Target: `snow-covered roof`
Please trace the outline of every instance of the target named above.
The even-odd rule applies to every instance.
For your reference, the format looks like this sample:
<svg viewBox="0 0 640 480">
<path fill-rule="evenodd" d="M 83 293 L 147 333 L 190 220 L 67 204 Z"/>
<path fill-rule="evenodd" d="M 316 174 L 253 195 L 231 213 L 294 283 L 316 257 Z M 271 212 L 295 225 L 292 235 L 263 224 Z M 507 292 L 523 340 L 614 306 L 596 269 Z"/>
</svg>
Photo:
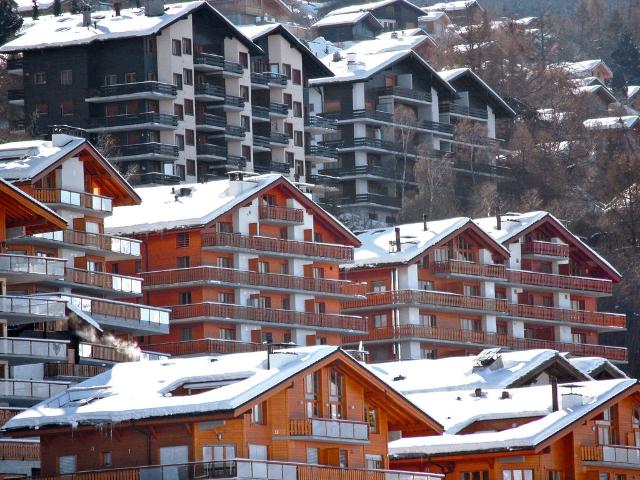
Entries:
<svg viewBox="0 0 640 480">
<path fill-rule="evenodd" d="M 343 51 L 332 42 L 321 36 L 307 42 L 309 48 L 313 53 L 317 57 L 321 59 L 328 55 L 332 55 L 334 53 Z"/>
<path fill-rule="evenodd" d="M 327 15 L 312 25 L 314 27 L 322 27 L 343 25 L 347 24 L 352 25 L 358 23 L 369 16 L 369 19 L 378 25 L 381 30 L 383 25 L 372 15 L 370 11 L 357 11 L 355 12 L 349 12 L 341 14 Z"/>
<path fill-rule="evenodd" d="M 451 21 L 445 11 L 427 11 L 423 6 L 423 12 L 424 10 L 425 14 L 420 16 L 419 19 L 421 21 L 435 21 L 440 19 L 441 18 L 445 18 L 448 24 Z"/>
<path fill-rule="evenodd" d="M 628 86 L 626 92 L 627 99 L 631 99 L 632 98 L 640 92 L 640 86 L 636 85 L 631 85 L 633 86 Z"/>
<path fill-rule="evenodd" d="M 20 35 L 0 48 L 0 53 L 4 53 L 28 50 L 75 45 L 83 45 L 98 41 L 104 41 L 134 37 L 140 37 L 155 34 L 181 18 L 185 17 L 200 8 L 206 8 L 214 12 L 226 26 L 230 30 L 244 43 L 254 49 L 259 49 L 253 43 L 237 30 L 235 26 L 206 2 L 202 0 L 188 2 L 169 4 L 165 7 L 164 14 L 159 16 L 145 16 L 145 8 L 131 8 L 121 10 L 120 16 L 116 16 L 113 11 L 100 11 L 92 14 L 92 26 L 88 27 L 83 26 L 83 15 L 66 13 L 59 16 L 43 16 L 20 31 Z"/>
<path fill-rule="evenodd" d="M 605 69 L 610 76 L 612 75 L 612 71 L 602 59 L 591 59 L 577 62 L 565 62 L 549 65 L 549 68 L 560 68 L 572 76 L 585 77 L 592 76 L 595 69 L 601 66 Z"/>
<path fill-rule="evenodd" d="M 403 361 L 399 361 L 369 365 L 370 370 L 405 395 L 442 391 L 472 390 L 476 388 L 490 388 L 494 389 L 511 388 L 526 377 L 536 372 L 555 359 L 566 364 L 566 360 L 555 350 L 542 349 L 534 350 L 497 352 L 495 360 L 487 366 L 478 367 L 479 355 Z M 588 375 L 581 377 L 580 372 L 576 372 L 577 379 L 589 379 Z"/>
<path fill-rule="evenodd" d="M 355 43 L 342 51 L 343 56 L 349 53 L 355 53 L 357 58 L 373 54 L 397 51 L 405 51 L 408 49 L 413 49 L 421 45 L 427 41 L 434 46 L 438 45 L 429 35 L 408 33 L 405 31 L 396 31 L 394 32 L 385 32 L 374 39 L 360 41 Z M 415 30 L 421 31 L 420 28 Z"/>
<path fill-rule="evenodd" d="M 561 122 L 573 114 L 570 112 L 558 112 L 552 108 L 547 108 L 545 109 L 538 109 L 536 113 L 538 119 L 545 121 L 552 122 Z"/>
<path fill-rule="evenodd" d="M 595 375 L 601 369 L 605 368 L 615 372 L 622 378 L 628 378 L 628 376 L 614 364 L 605 358 L 599 357 L 571 357 L 567 359 L 573 366 L 585 374 L 591 376 Z"/>
<path fill-rule="evenodd" d="M 215 357 L 204 356 L 141 362 L 118 363 L 110 370 L 85 381 L 38 404 L 32 408 L 14 417 L 4 425 L 4 429 L 36 428 L 51 425 L 67 425 L 113 423 L 154 417 L 234 410 L 339 350 L 339 347 L 323 346 L 288 348 L 285 353 L 273 355 L 270 359 L 271 368 L 267 368 L 267 352 L 240 353 Z M 170 394 L 175 390 L 190 384 L 211 384 L 211 389 L 187 396 Z"/>
<path fill-rule="evenodd" d="M 640 116 L 620 116 L 591 119 L 585 120 L 583 123 L 584 127 L 590 130 L 601 130 L 626 129 L 634 128 L 639 125 Z"/>
<path fill-rule="evenodd" d="M 575 406 L 561 406 L 558 411 L 552 412 L 552 399 L 550 386 L 538 386 L 507 390 L 509 397 L 503 398 L 503 389 L 483 391 L 480 397 L 475 396 L 473 391 L 443 392 L 409 395 L 410 400 L 425 410 L 445 427 L 445 433 L 440 436 L 403 438 L 389 443 L 389 454 L 394 457 L 409 457 L 422 454 L 433 455 L 440 455 L 469 452 L 496 451 L 510 451 L 535 447 L 595 410 L 610 400 L 635 386 L 636 381 L 631 379 L 612 380 L 583 382 L 574 384 L 579 386 L 570 389 L 559 386 L 560 395 L 567 394 L 572 390 L 581 395 L 582 403 L 576 402 Z M 477 421 L 497 419 L 516 419 L 528 417 L 542 417 L 516 427 L 497 432 L 495 431 L 466 434 L 456 434 L 463 428 Z"/>
<path fill-rule="evenodd" d="M 337 9 L 331 11 L 326 14 L 327 16 L 340 15 L 347 13 L 351 13 L 365 11 L 370 11 L 390 5 L 396 3 L 404 4 L 410 8 L 420 11 L 421 9 L 412 3 L 407 0 L 380 0 L 380 1 L 347 6 Z"/>
<path fill-rule="evenodd" d="M 475 5 L 480 6 L 477 0 L 457 0 L 459 1 L 446 2 L 442 2 L 431 5 L 423 8 L 424 12 L 438 11 L 449 12 L 462 11 L 467 9 Z"/>
<path fill-rule="evenodd" d="M 376 36 L 376 38 L 381 39 L 387 40 L 394 39 L 399 37 L 422 36 L 429 36 L 427 32 L 421 28 L 417 27 L 415 28 L 411 28 L 399 30 L 390 31 L 386 31 L 381 33 Z"/>
</svg>

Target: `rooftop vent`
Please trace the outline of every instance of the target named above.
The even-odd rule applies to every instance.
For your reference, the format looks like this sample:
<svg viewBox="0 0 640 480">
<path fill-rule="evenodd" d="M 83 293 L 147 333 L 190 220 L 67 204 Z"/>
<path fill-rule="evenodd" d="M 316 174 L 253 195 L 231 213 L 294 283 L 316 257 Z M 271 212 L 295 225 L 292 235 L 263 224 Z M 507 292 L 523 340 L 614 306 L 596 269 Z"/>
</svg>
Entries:
<svg viewBox="0 0 640 480">
<path fill-rule="evenodd" d="M 395 31 L 391 33 L 391 38 L 397 39 L 398 37 L 398 33 Z"/>
<path fill-rule="evenodd" d="M 510 393 L 507 391 L 502 391 L 501 395 L 501 399 L 509 399 L 510 397 Z"/>
<path fill-rule="evenodd" d="M 394 376 L 393 381 L 401 381 L 406 379 L 406 377 L 402 375 L 399 375 L 395 377 Z"/>
<path fill-rule="evenodd" d="M 354 52 L 347 52 L 347 63 L 348 65 L 352 65 L 356 63 L 357 59 L 356 53 Z"/>
<path fill-rule="evenodd" d="M 333 60 L 334 62 L 338 62 L 342 60 L 342 56 L 341 56 L 340 52 L 334 52 L 333 55 Z"/>
<path fill-rule="evenodd" d="M 480 388 L 476 388 L 474 391 L 474 392 L 473 396 L 477 398 L 481 398 L 482 396 L 482 389 Z"/>
</svg>

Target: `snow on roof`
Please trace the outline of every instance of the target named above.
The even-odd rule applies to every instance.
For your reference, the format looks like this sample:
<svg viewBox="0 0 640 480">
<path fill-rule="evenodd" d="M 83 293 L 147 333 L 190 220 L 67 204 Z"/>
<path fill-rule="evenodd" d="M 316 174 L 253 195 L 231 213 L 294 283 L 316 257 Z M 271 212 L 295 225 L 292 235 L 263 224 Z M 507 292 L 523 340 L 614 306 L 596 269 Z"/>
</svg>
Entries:
<svg viewBox="0 0 640 480">
<path fill-rule="evenodd" d="M 424 454 L 431 455 L 486 451 L 527 449 L 532 448 L 564 429 L 616 396 L 633 387 L 637 382 L 632 379 L 618 379 L 614 380 L 581 382 L 576 384 L 575 393 L 582 394 L 583 404 L 551 411 L 551 392 L 549 386 L 539 386 L 508 390 L 509 398 L 502 398 L 502 390 L 487 390 L 479 397 L 474 396 L 472 392 L 458 392 L 409 395 L 409 399 L 420 407 L 428 411 L 431 416 L 445 426 L 445 435 L 439 436 L 402 438 L 389 444 L 389 454 L 395 457 L 419 455 Z M 468 434 L 454 434 L 467 425 L 479 420 L 499 418 L 520 418 L 529 416 L 541 416 L 542 418 L 499 432 L 493 431 Z M 569 389 L 559 386 L 560 394 L 569 393 Z"/>
<path fill-rule="evenodd" d="M 22 13 L 32 11 L 33 7 L 33 0 L 15 0 L 18 7 L 18 11 Z M 38 9 L 41 11 L 46 10 L 52 6 L 54 0 L 37 0 Z"/>
<path fill-rule="evenodd" d="M 459 1 L 445 2 L 437 3 L 431 6 L 423 7 L 423 10 L 426 12 L 436 11 L 451 12 L 464 10 L 474 5 L 480 6 L 476 0 L 457 0 Z"/>
<path fill-rule="evenodd" d="M 567 359 L 573 366 L 585 374 L 590 376 L 603 366 L 605 366 L 617 372 L 621 378 L 628 378 L 627 374 L 625 373 L 607 359 L 599 357 L 572 357 Z"/>
<path fill-rule="evenodd" d="M 21 30 L 20 35 L 0 48 L 0 53 L 4 53 L 34 49 L 88 44 L 93 42 L 151 35 L 156 33 L 182 17 L 205 5 L 215 11 L 207 2 L 199 0 L 182 3 L 168 4 L 165 8 L 164 14 L 159 16 L 145 16 L 145 8 L 131 8 L 121 10 L 121 15 L 117 16 L 111 11 L 100 11 L 92 14 L 92 20 L 94 24 L 90 27 L 83 26 L 83 15 L 66 13 L 59 16 L 43 16 L 29 26 Z M 236 32 L 239 38 L 248 44 L 253 43 L 237 31 L 236 27 L 220 14 L 221 21 L 225 22 L 231 30 Z"/>
<path fill-rule="evenodd" d="M 604 67 L 610 75 L 612 74 L 610 69 L 602 59 L 591 59 L 577 62 L 565 62 L 549 65 L 549 68 L 560 68 L 569 74 L 582 77 L 589 76 L 593 76 L 592 74 L 595 69 L 600 66 Z"/>
<path fill-rule="evenodd" d="M 394 32 L 386 32 L 375 39 L 359 41 L 349 47 L 344 49 L 342 53 L 345 55 L 349 53 L 355 53 L 357 59 L 361 56 L 379 53 L 398 51 L 402 51 L 415 48 L 425 42 L 429 42 L 435 46 L 438 44 L 428 35 L 414 34 L 409 34 L 404 31 L 396 31 Z"/>
<path fill-rule="evenodd" d="M 341 25 L 350 24 L 350 25 L 355 24 L 367 17 L 369 17 L 382 28 L 382 24 L 368 11 L 357 11 L 355 12 L 349 12 L 341 14 L 337 14 L 327 15 L 312 25 L 314 27 L 321 27 Z"/>
<path fill-rule="evenodd" d="M 211 221 L 282 177 L 278 174 L 268 174 L 247 178 L 238 184 L 242 184 L 242 192 L 236 193 L 230 187 L 230 183 L 237 183 L 226 179 L 212 181 L 203 183 L 188 184 L 177 186 L 165 186 L 141 187 L 134 190 L 143 199 L 139 205 L 118 207 L 114 208 L 113 215 L 105 219 L 105 227 L 108 232 L 114 234 L 125 234 L 202 225 Z M 174 190 L 183 188 L 190 189 L 189 195 L 175 197 Z"/>
<path fill-rule="evenodd" d="M 556 109 L 550 108 L 546 109 L 538 109 L 536 113 L 537 113 L 537 118 L 544 121 L 554 122 L 556 121 L 561 122 L 572 114 L 569 112 L 558 112 L 554 110 Z"/>
<path fill-rule="evenodd" d="M 634 85 L 627 87 L 626 95 L 628 99 L 631 99 L 632 98 L 640 92 L 640 86 Z"/>
<path fill-rule="evenodd" d="M 321 36 L 307 42 L 309 48 L 315 56 L 321 59 L 328 55 L 332 55 L 334 53 L 343 51 L 333 43 Z"/>
<path fill-rule="evenodd" d="M 584 127 L 590 130 L 600 130 L 623 129 L 621 128 L 630 129 L 636 127 L 640 118 L 640 116 L 634 116 L 622 116 L 598 118 L 585 120 L 583 123 Z"/>
<path fill-rule="evenodd" d="M 426 14 L 421 16 L 420 15 L 419 20 L 424 21 L 435 21 L 439 19 L 444 17 L 447 21 L 451 22 L 447 14 L 443 11 L 428 11 L 425 9 L 429 7 L 423 7 L 422 9 L 425 13 Z"/>
<path fill-rule="evenodd" d="M 270 24 L 254 25 L 242 25 L 237 27 L 246 37 L 252 40 L 252 41 L 277 29 L 281 25 L 278 23 L 268 23 Z"/>
<path fill-rule="evenodd" d="M 327 13 L 326 16 L 341 15 L 347 13 L 351 13 L 365 11 L 370 11 L 376 9 L 395 3 L 402 3 L 407 5 L 417 10 L 420 10 L 417 6 L 407 0 L 379 0 L 381 1 L 360 4 L 352 5 L 333 10 Z"/>
<path fill-rule="evenodd" d="M 113 423 L 146 418 L 232 410 L 248 402 L 308 367 L 338 351 L 340 347 L 322 346 L 290 348 L 284 352 L 271 357 L 271 368 L 267 369 L 267 352 L 240 353 L 214 357 L 205 356 L 141 362 L 118 363 L 110 370 L 85 381 L 38 404 L 14 417 L 4 425 L 5 429 L 35 428 L 50 425 L 67 425 Z M 188 396 L 170 394 L 186 384 L 202 384 L 212 387 Z"/>
<path fill-rule="evenodd" d="M 471 390 L 477 388 L 509 388 L 516 382 L 559 355 L 556 350 L 541 349 L 532 350 L 505 352 L 499 352 L 496 359 L 491 365 L 484 367 L 474 367 L 478 360 L 479 355 L 416 360 L 400 361 L 368 365 L 370 370 L 405 395 L 442 391 Z M 429 376 L 425 374 L 428 370 Z"/>
<path fill-rule="evenodd" d="M 30 180 L 37 175 L 81 145 L 85 143 L 85 139 L 56 133 L 52 141 L 34 140 L 15 142 L 0 144 L 0 178 L 12 181 Z"/>
</svg>

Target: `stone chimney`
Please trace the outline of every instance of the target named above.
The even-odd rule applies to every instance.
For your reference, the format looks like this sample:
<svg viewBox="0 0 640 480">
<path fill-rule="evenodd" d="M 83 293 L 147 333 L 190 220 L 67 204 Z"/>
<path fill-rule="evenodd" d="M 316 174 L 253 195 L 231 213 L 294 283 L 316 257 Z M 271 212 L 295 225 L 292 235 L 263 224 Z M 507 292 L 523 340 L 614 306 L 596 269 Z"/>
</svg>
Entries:
<svg viewBox="0 0 640 480">
<path fill-rule="evenodd" d="M 84 4 L 81 8 L 81 10 L 83 18 L 83 26 L 89 28 L 92 24 L 91 6 L 88 4 Z"/>
<path fill-rule="evenodd" d="M 151 17 L 160 16 L 164 14 L 164 0 L 145 0 L 145 16 Z"/>
</svg>

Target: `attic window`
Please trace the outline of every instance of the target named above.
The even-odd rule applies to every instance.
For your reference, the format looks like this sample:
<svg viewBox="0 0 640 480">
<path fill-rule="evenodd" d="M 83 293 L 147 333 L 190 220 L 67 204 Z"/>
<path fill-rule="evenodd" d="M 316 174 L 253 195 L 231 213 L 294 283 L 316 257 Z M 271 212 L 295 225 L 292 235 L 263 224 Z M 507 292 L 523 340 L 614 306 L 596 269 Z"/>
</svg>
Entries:
<svg viewBox="0 0 640 480">
<path fill-rule="evenodd" d="M 163 394 L 166 396 L 190 396 L 218 389 L 244 380 L 250 377 L 237 377 L 235 378 L 223 378 L 210 380 L 196 381 L 187 381 L 176 387 L 172 390 Z"/>
</svg>

